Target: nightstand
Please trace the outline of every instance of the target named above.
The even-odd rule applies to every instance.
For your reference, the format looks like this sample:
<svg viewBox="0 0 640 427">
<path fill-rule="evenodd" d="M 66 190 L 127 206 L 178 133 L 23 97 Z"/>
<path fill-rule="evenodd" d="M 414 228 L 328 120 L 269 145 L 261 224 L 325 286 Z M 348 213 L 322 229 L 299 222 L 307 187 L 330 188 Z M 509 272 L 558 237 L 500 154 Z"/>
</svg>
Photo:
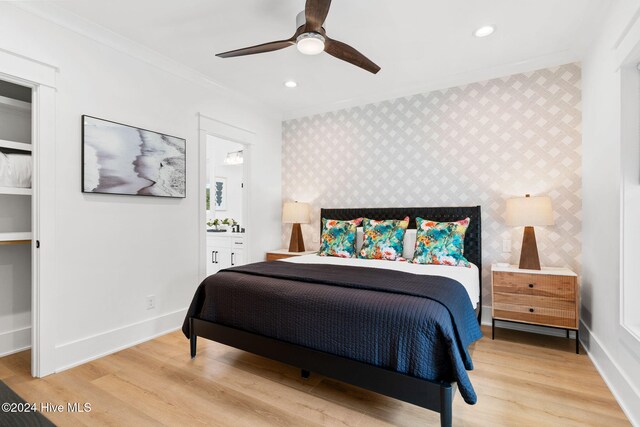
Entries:
<svg viewBox="0 0 640 427">
<path fill-rule="evenodd" d="M 288 249 L 277 249 L 279 250 L 270 251 L 266 253 L 266 261 L 273 261 L 281 259 L 299 256 L 313 254 L 317 253 L 317 251 L 292 252 L 289 252 Z"/>
<path fill-rule="evenodd" d="M 495 335 L 495 320 L 536 325 L 566 330 L 568 339 L 570 330 L 575 331 L 576 335 L 576 354 L 579 354 L 579 292 L 576 273 L 566 268 L 556 268 L 544 267 L 540 270 L 522 270 L 515 266 L 500 267 L 494 264 L 492 268 L 492 340 Z"/>
</svg>

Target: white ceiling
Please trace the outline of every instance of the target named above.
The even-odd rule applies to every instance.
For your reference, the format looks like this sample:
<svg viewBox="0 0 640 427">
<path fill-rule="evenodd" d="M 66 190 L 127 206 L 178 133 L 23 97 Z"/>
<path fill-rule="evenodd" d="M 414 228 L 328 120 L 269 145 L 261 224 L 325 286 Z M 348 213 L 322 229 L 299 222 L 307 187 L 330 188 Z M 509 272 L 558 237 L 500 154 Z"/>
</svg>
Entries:
<svg viewBox="0 0 640 427">
<path fill-rule="evenodd" d="M 245 57 L 223 59 L 215 57 L 215 53 L 290 37 L 295 31 L 295 17 L 304 7 L 305 0 L 112 0 L 106 1 L 63 0 L 55 2 L 65 11 L 78 15 L 139 43 L 204 74 L 214 81 L 271 105 L 288 117 L 424 91 L 472 81 L 580 59 L 612 0 L 334 0 L 325 27 L 330 37 L 350 44 L 383 68 L 378 74 L 374 75 L 325 54 L 312 57 L 301 55 L 294 46 L 281 51 Z M 473 30 L 487 23 L 496 24 L 497 30 L 491 37 L 479 39 L 472 36 Z M 284 88 L 283 81 L 294 79 L 300 85 L 295 89 Z"/>
</svg>

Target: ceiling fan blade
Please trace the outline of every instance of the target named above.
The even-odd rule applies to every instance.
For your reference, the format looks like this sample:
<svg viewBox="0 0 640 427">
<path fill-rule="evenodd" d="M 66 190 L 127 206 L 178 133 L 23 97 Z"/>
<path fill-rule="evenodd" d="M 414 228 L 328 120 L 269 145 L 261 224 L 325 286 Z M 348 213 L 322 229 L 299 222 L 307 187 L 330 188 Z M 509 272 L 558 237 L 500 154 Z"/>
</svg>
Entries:
<svg viewBox="0 0 640 427">
<path fill-rule="evenodd" d="M 330 39 L 326 36 L 325 45 L 325 52 L 337 58 L 350 63 L 366 70 L 374 74 L 376 74 L 381 68 L 358 51 L 352 47 L 342 42 Z"/>
<path fill-rule="evenodd" d="M 328 14 L 331 3 L 331 0 L 307 0 L 305 7 L 305 20 L 306 18 L 305 32 L 318 32 L 323 25 Z"/>
<path fill-rule="evenodd" d="M 282 49 L 291 46 L 295 45 L 295 39 L 284 40 L 271 42 L 249 47 L 244 48 L 216 54 L 217 57 L 225 58 L 249 55 L 262 53 L 274 51 Z"/>
</svg>

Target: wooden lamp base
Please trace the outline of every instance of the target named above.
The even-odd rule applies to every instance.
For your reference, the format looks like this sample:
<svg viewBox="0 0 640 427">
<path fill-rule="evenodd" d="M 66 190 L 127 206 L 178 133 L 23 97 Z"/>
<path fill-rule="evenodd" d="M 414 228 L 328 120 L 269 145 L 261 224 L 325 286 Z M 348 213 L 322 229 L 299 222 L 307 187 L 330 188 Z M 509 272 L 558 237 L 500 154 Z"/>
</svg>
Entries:
<svg viewBox="0 0 640 427">
<path fill-rule="evenodd" d="M 520 269 L 541 270 L 536 241 L 534 227 L 530 226 L 526 226 L 524 230 L 521 252 L 519 267 Z"/>
<path fill-rule="evenodd" d="M 301 229 L 301 225 L 298 223 L 294 223 L 292 227 L 291 239 L 290 240 L 289 252 L 304 252 L 305 248 Z"/>
</svg>

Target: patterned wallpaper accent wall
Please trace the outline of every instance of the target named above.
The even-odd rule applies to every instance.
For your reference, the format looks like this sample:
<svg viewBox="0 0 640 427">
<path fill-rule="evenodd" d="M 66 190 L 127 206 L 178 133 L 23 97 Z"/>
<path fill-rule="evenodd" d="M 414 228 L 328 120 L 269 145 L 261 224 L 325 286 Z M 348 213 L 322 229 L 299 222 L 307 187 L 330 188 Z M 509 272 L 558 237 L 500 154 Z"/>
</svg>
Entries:
<svg viewBox="0 0 640 427">
<path fill-rule="evenodd" d="M 581 248 L 581 70 L 577 63 L 551 68 L 287 121 L 283 122 L 283 199 L 312 203 L 312 224 L 302 226 L 307 248 L 318 248 L 320 207 L 458 206 L 467 205 L 482 205 L 483 296 L 485 303 L 490 301 L 490 265 L 494 262 L 518 263 L 523 228 L 509 228 L 505 223 L 505 199 L 526 194 L 551 196 L 556 225 L 536 228 L 541 264 L 548 266 L 566 266 L 579 271 Z M 291 226 L 284 224 L 282 232 L 283 247 L 288 247 Z M 503 252 L 503 239 L 511 239 L 511 253 Z"/>
</svg>

